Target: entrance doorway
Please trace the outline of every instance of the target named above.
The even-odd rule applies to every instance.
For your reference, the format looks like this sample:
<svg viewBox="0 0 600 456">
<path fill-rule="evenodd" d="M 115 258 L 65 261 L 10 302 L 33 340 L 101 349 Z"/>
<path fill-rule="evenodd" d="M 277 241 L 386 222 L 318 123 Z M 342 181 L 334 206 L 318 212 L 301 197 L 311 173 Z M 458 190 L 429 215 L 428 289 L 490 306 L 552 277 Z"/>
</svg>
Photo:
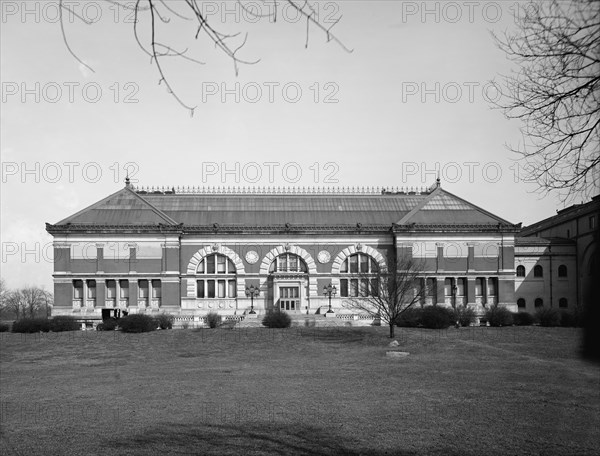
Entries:
<svg viewBox="0 0 600 456">
<path fill-rule="evenodd" d="M 285 311 L 301 311 L 300 300 L 299 286 L 293 286 L 291 287 L 288 286 L 284 287 L 279 287 L 279 296 L 280 310 Z"/>
</svg>

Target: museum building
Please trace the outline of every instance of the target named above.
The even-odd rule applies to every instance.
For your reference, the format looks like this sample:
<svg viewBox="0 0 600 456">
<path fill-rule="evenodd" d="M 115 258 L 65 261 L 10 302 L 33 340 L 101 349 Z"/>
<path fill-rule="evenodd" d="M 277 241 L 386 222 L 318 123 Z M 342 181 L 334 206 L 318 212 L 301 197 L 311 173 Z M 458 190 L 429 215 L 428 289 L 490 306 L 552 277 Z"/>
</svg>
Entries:
<svg viewBox="0 0 600 456">
<path fill-rule="evenodd" d="M 47 224 L 46 229 L 54 238 L 54 315 L 70 315 L 96 319 L 122 313 L 172 313 L 179 318 L 198 319 L 212 311 L 231 319 L 242 319 L 253 310 L 260 315 L 271 309 L 282 309 L 293 314 L 323 314 L 331 307 L 338 319 L 365 319 L 352 304 L 363 293 L 361 283 L 366 274 L 376 274 L 397 258 L 412 258 L 421 265 L 422 279 L 427 286 L 427 295 L 421 304 L 468 305 L 482 313 L 487 306 L 498 304 L 516 312 L 515 287 L 515 237 L 521 228 L 444 190 L 438 180 L 430 188 L 414 189 L 347 188 L 318 190 L 305 188 L 233 189 L 192 188 L 146 189 L 134 187 L 127 181 L 123 189 L 55 224 Z"/>
</svg>

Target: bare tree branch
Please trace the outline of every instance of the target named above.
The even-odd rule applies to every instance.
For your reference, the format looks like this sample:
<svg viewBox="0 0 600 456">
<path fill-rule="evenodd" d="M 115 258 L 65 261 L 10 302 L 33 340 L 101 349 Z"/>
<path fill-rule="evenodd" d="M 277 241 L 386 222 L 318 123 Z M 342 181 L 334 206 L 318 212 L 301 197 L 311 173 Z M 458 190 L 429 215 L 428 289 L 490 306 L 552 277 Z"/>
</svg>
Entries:
<svg viewBox="0 0 600 456">
<path fill-rule="evenodd" d="M 573 0 L 568 2 L 554 0 L 522 5 L 516 12 L 516 20 L 520 30 L 514 34 L 494 35 L 497 44 L 519 68 L 504 78 L 506 91 L 496 104 L 509 119 L 519 119 L 522 123 L 523 144 L 508 147 L 520 156 L 526 179 L 537 183 L 539 192 L 558 191 L 563 200 L 572 199 L 581 194 L 587 197 L 594 195 L 600 188 L 600 153 L 600 15 L 600 2 L 596 0 Z"/>
</svg>

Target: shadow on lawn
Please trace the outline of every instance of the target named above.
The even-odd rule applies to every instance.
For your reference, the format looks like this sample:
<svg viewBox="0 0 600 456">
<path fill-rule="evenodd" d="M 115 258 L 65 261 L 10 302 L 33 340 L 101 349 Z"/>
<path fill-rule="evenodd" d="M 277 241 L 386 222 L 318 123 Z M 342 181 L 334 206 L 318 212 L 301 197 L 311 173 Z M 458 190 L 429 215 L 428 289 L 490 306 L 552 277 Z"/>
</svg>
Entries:
<svg viewBox="0 0 600 456">
<path fill-rule="evenodd" d="M 118 454 L 190 454 L 213 455 L 261 454 L 310 455 L 347 455 L 351 456 L 392 454 L 399 455 L 415 455 L 416 452 L 377 451 L 377 442 L 373 442 L 370 448 L 357 449 L 350 440 L 330 431 L 298 423 L 294 425 L 262 424 L 228 425 L 219 425 L 203 424 L 193 425 L 167 424 L 136 434 L 107 442 L 107 446 Z"/>
</svg>

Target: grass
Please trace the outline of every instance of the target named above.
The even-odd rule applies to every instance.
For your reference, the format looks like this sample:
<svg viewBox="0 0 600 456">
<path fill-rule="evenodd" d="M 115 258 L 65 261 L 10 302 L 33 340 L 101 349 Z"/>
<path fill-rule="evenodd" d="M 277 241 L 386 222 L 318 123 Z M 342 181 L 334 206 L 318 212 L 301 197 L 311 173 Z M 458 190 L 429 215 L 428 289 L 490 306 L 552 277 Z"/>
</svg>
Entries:
<svg viewBox="0 0 600 456">
<path fill-rule="evenodd" d="M 509 328 L 469 328 L 438 330 L 397 328 L 398 349 L 411 352 L 407 359 L 386 358 L 388 328 L 325 328 L 176 330 L 139 334 L 84 332 L 28 335 L 1 333 L 1 454 L 54 455 L 112 454 L 127 455 L 195 454 L 214 455 L 244 454 L 417 455 L 498 455 L 502 454 L 577 455 L 596 454 L 600 432 L 599 367 L 578 359 L 580 331 L 569 328 L 513 327 Z"/>
</svg>

